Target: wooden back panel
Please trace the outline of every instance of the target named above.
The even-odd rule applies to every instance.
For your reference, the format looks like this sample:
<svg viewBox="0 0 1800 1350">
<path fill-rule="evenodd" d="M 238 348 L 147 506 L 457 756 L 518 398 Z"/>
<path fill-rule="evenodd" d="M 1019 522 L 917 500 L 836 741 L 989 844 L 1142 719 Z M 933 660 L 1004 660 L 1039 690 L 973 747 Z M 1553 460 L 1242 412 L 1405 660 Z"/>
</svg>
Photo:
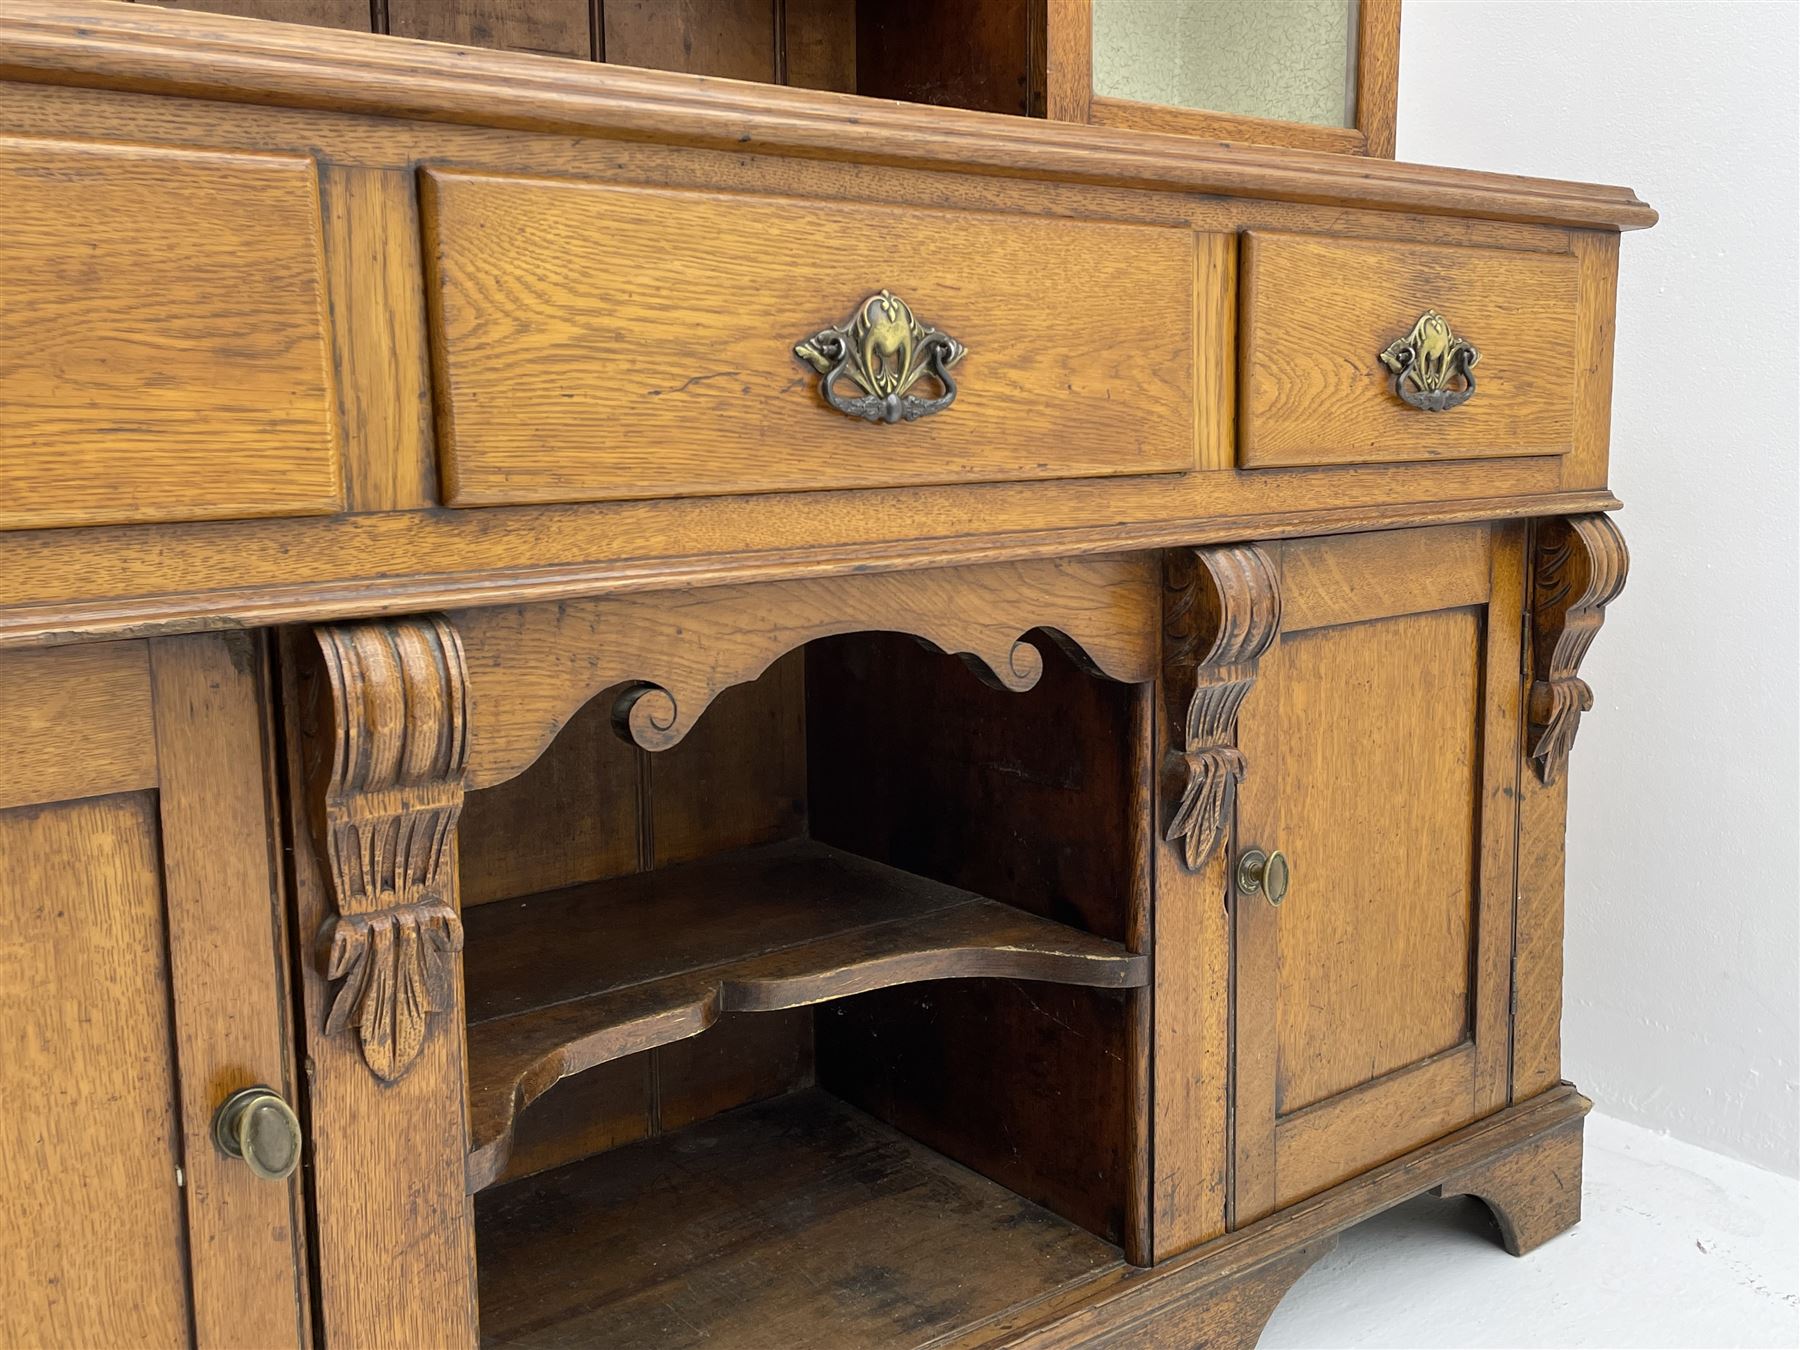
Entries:
<svg viewBox="0 0 1800 1350">
<path fill-rule="evenodd" d="M 1025 695 L 990 689 L 947 658 L 898 635 L 865 634 L 817 643 L 808 652 L 808 738 L 813 834 L 825 842 L 1014 904 L 1140 949 L 1147 927 L 1149 686 L 1119 684 L 1086 675 L 1045 640 L 1043 680 Z M 913 986 L 828 1006 L 816 1015 L 820 1083 L 978 1171 L 1124 1247 L 1133 1260 L 1147 1251 L 1146 998 L 1142 995 L 983 980 Z"/>
<path fill-rule="evenodd" d="M 725 690 L 681 744 L 653 755 L 625 742 L 611 727 L 612 691 L 603 691 L 564 726 L 545 753 L 522 774 L 468 794 L 459 828 L 462 899 L 465 907 L 621 876 L 721 852 L 801 836 L 806 828 L 803 654 L 781 657 L 761 679 Z M 813 1024 L 809 1012 L 727 1016 L 699 1038 L 615 1061 L 557 1084 L 521 1116 L 504 1178 L 526 1176 L 812 1082 Z"/>
</svg>

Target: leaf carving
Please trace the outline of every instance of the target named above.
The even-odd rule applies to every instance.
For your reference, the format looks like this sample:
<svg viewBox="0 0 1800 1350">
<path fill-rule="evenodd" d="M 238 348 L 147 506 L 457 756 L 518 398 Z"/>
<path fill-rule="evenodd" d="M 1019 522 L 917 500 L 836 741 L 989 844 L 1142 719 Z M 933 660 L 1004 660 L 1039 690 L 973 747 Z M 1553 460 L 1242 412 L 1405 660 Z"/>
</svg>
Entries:
<svg viewBox="0 0 1800 1350">
<path fill-rule="evenodd" d="M 308 787 L 314 832 L 338 913 L 320 932 L 321 957 L 327 978 L 338 982 L 325 1024 L 328 1035 L 354 1029 L 369 1068 L 387 1082 L 403 1077 L 425 1045 L 431 1014 L 455 1010 L 455 959 L 464 939 L 454 903 L 454 834 L 462 806 L 467 755 L 467 691 L 461 642 L 452 624 L 439 616 L 318 626 L 314 631 L 318 661 L 308 671 Z"/>
<path fill-rule="evenodd" d="M 1202 868 L 1219 846 L 1247 765 L 1233 742 L 1238 709 L 1255 682 L 1257 662 L 1280 627 L 1280 599 L 1273 565 L 1260 549 L 1246 544 L 1171 551 L 1164 554 L 1164 687 L 1171 741 L 1163 765 L 1163 797 L 1171 804 L 1163 838 L 1180 846 L 1184 864 L 1190 871 Z"/>
</svg>

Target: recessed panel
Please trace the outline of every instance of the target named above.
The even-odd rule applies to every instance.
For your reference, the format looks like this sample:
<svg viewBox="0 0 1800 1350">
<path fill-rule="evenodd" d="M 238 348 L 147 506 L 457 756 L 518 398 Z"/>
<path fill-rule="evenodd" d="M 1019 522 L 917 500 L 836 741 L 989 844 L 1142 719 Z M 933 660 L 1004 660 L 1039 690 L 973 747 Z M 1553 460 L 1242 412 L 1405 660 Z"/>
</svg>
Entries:
<svg viewBox="0 0 1800 1350">
<path fill-rule="evenodd" d="M 302 156 L 187 151 L 135 146 L 0 139 L 0 514 L 0 529 L 319 514 L 342 504 L 325 313 L 319 196 L 313 162 Z"/>
<path fill-rule="evenodd" d="M 1287 1114 L 1459 1045 L 1469 1037 L 1482 623 L 1477 609 L 1456 609 L 1294 634 L 1283 638 L 1281 728 L 1282 848 L 1296 862 L 1292 887 L 1279 912 L 1278 1114 Z"/>
<path fill-rule="evenodd" d="M 180 1163 L 154 795 L 134 793 L 0 811 L 0 1066 L 0 1188 L 5 1192 L 5 1261 L 0 1264 L 0 1345 L 186 1345 L 190 1340 L 184 1222 L 177 1167 Z"/>
</svg>

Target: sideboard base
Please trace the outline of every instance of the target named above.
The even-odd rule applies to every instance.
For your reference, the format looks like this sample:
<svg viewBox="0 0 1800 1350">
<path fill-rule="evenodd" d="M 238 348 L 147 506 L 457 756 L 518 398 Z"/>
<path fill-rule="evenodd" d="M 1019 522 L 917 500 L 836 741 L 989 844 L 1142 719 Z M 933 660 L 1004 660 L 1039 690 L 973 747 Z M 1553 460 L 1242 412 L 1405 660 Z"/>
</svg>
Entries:
<svg viewBox="0 0 1800 1350">
<path fill-rule="evenodd" d="M 1248 1350 L 1256 1345 L 1270 1316 L 1288 1290 L 1314 1262 L 1332 1250 L 1344 1229 L 1422 1194 L 1478 1197 L 1493 1211 L 1506 1250 L 1522 1256 L 1579 1222 L 1583 1125 L 1591 1103 L 1570 1084 L 1563 1084 L 1155 1268 L 1129 1270 L 1101 1287 L 1097 1283 L 1080 1290 L 1073 1305 L 1024 1310 L 960 1344 L 1050 1350 L 1062 1347 L 1135 1347 L 1139 1350 Z"/>
</svg>

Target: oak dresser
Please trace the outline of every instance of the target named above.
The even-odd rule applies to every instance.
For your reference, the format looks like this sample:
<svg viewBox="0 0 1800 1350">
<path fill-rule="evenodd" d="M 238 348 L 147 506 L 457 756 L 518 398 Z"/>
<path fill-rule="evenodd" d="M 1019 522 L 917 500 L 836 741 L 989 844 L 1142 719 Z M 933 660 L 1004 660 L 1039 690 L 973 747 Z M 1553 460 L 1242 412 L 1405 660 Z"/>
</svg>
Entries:
<svg viewBox="0 0 1800 1350">
<path fill-rule="evenodd" d="M 0 1344 L 83 1346 L 1251 1346 L 1286 1288 L 1351 1224 L 1424 1192 L 1480 1197 L 1517 1254 L 1577 1222 L 1585 1100 L 1559 1073 L 1565 773 L 1590 692 L 1578 669 L 1628 565 L 1606 477 L 1619 236 L 1656 218 L 1630 191 L 1393 163 L 1395 0 L 1349 6 L 1356 78 L 1320 122 L 1121 96 L 1109 0 L 720 0 L 716 6 L 621 0 L 214 0 L 225 16 L 92 1 L 7 0 L 0 27 Z"/>
</svg>

